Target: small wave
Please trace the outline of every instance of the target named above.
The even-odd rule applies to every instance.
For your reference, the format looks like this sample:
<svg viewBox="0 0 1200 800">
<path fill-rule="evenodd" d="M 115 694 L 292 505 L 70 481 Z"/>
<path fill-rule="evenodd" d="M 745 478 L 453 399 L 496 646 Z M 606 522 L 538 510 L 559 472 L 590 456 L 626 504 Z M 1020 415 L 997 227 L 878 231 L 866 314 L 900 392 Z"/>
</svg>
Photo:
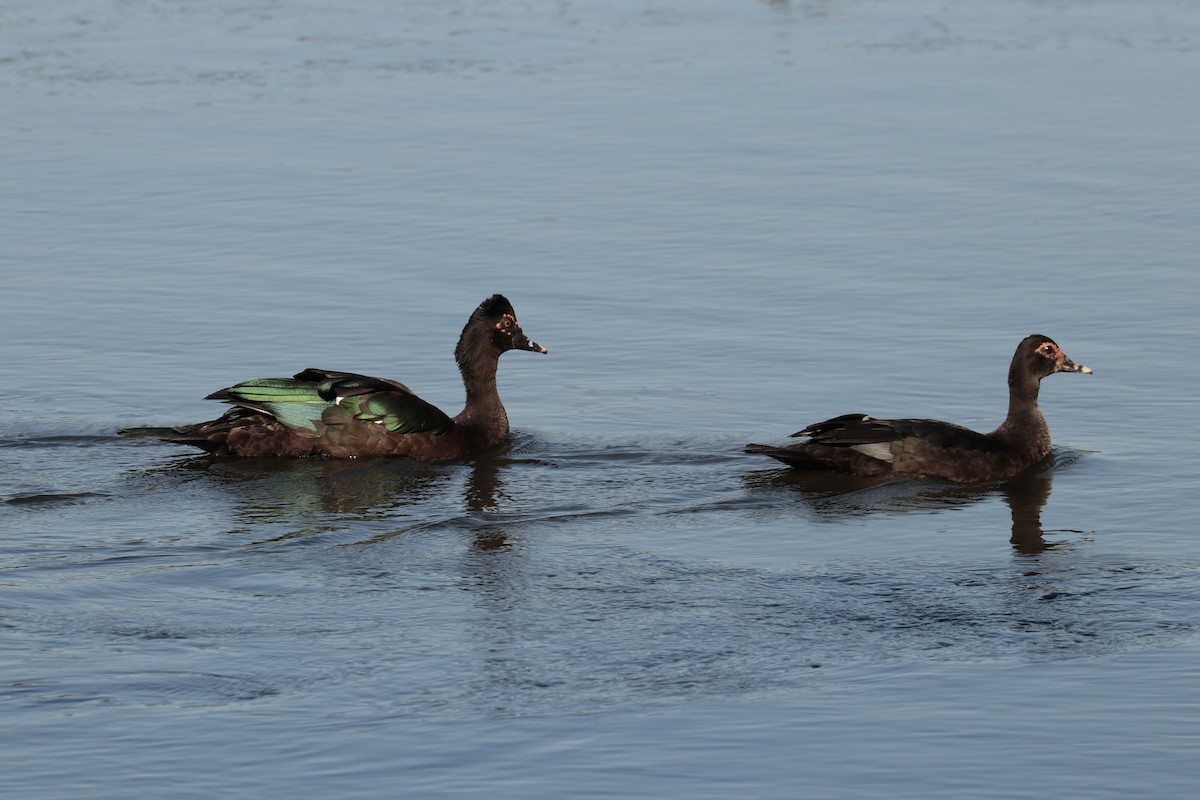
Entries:
<svg viewBox="0 0 1200 800">
<path fill-rule="evenodd" d="M 95 499 L 111 497 L 107 493 L 91 492 L 79 492 L 77 493 L 42 493 L 18 495 L 5 500 L 5 504 L 21 506 L 68 505 L 88 502 Z"/>
<path fill-rule="evenodd" d="M 198 672 L 148 671 L 101 676 L 91 676 L 74 679 L 38 679 L 13 682 L 0 686 L 0 699 L 21 699 L 27 702 L 51 704 L 99 702 L 149 706 L 156 705 L 216 706 L 255 700 L 277 694 L 280 690 L 255 679 L 241 676 Z"/>
<path fill-rule="evenodd" d="M 121 438 L 115 435 L 89 434 L 80 435 L 41 435 L 24 437 L 0 439 L 0 448 L 23 449 L 66 447 L 87 447 L 111 444 Z"/>
</svg>

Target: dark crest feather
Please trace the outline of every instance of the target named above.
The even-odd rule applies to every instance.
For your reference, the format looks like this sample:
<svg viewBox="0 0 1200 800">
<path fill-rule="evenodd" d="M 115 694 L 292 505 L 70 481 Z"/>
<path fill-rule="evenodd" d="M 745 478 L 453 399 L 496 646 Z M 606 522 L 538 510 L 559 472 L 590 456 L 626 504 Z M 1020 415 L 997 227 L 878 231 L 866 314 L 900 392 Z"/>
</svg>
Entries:
<svg viewBox="0 0 1200 800">
<path fill-rule="evenodd" d="M 502 294 L 495 294 L 483 301 L 475 312 L 475 316 L 480 317 L 499 317 L 506 314 L 515 315 L 514 309 L 509 301 Z"/>
</svg>

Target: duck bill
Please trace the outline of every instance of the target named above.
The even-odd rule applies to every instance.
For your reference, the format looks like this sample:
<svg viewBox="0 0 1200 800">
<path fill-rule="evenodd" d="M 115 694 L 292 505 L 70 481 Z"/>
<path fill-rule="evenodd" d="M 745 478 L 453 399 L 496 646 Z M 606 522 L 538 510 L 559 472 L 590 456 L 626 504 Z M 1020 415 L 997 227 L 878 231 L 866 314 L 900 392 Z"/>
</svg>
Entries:
<svg viewBox="0 0 1200 800">
<path fill-rule="evenodd" d="M 513 345 L 514 349 L 518 349 L 545 354 L 548 353 L 548 349 L 531 340 L 523 334 L 515 338 Z"/>
<path fill-rule="evenodd" d="M 1081 364 L 1077 364 L 1070 359 L 1064 357 L 1063 363 L 1059 364 L 1056 371 L 1061 372 L 1072 372 L 1086 374 L 1092 374 L 1093 370 L 1091 368 Z"/>
</svg>

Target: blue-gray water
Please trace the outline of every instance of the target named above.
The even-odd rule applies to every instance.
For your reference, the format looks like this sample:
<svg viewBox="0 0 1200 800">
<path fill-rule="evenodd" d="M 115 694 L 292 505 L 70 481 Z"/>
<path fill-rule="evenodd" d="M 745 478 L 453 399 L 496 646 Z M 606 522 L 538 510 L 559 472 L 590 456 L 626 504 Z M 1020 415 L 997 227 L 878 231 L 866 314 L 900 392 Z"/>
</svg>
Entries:
<svg viewBox="0 0 1200 800">
<path fill-rule="evenodd" d="M 1200 6 L 1175 2 L 757 2 L 750 0 L 351 2 L 12 0 L 0 7 L 0 226 L 0 377 L 0 793 L 25 799 L 161 797 L 820 798 L 1191 797 L 1200 774 L 1200 602 L 1197 303 L 1200 298 Z M 499 290 L 550 355 L 506 354 L 500 384 L 515 432 L 505 451 L 461 464 L 229 462 L 114 436 L 120 426 L 195 422 L 220 412 L 203 395 L 240 380 L 319 367 L 394 377 L 454 414 L 462 398 L 450 353 L 468 312 Z M 740 450 L 842 412 L 938 417 L 989 430 L 1005 413 L 1004 372 L 1018 340 L 1045 332 L 1096 374 L 1051 376 L 1041 396 L 1057 445 L 1053 467 L 1009 485 L 865 484 L 795 475 Z"/>
</svg>

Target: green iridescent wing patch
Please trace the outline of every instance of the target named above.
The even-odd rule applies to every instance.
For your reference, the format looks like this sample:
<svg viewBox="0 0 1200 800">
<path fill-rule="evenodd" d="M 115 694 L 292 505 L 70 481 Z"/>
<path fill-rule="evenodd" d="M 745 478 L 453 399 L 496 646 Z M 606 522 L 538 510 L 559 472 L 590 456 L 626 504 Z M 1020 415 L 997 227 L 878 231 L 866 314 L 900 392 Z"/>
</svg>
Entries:
<svg viewBox="0 0 1200 800">
<path fill-rule="evenodd" d="M 419 398 L 401 383 L 356 374 L 309 369 L 296 374 L 293 378 L 270 378 L 247 381 L 214 393 L 208 398 L 225 401 L 270 415 L 288 427 L 299 430 L 316 431 L 316 424 L 330 405 L 336 405 L 347 410 L 357 419 L 382 426 L 390 432 L 400 434 L 423 432 L 442 434 L 450 430 L 454 423 L 444 412 Z"/>
</svg>

